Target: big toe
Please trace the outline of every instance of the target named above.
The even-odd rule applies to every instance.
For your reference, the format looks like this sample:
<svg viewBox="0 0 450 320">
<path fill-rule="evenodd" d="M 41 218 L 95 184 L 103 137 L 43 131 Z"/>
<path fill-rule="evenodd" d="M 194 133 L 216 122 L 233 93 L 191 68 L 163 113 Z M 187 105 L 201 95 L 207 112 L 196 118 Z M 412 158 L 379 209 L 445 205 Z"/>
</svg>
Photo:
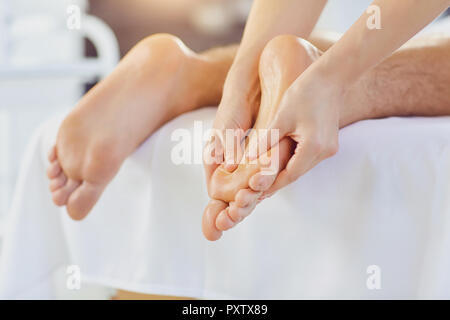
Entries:
<svg viewBox="0 0 450 320">
<path fill-rule="evenodd" d="M 104 189 L 104 186 L 93 184 L 85 181 L 69 196 L 67 204 L 67 210 L 70 217 L 75 220 L 80 220 L 86 217 L 86 215 L 90 212 L 97 202 L 101 195 Z"/>
</svg>

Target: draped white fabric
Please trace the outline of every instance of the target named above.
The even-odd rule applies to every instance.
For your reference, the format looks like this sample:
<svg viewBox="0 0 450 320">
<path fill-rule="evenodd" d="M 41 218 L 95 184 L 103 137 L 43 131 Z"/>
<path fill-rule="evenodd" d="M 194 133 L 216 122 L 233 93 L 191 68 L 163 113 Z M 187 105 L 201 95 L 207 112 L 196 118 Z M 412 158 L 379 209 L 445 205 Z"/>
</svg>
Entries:
<svg viewBox="0 0 450 320">
<path fill-rule="evenodd" d="M 6 225 L 0 263 L 0 298 L 55 298 L 55 287 L 65 287 L 60 283 L 55 285 L 52 275 L 57 268 L 67 265 L 79 265 L 84 282 L 145 293 L 212 298 L 450 298 L 450 117 L 430 118 L 392 118 L 359 122 L 340 131 L 340 149 L 337 155 L 321 163 L 295 183 L 264 202 L 241 225 L 226 233 L 220 241 L 211 244 L 202 237 L 200 226 L 201 216 L 208 199 L 201 165 L 174 165 L 170 158 L 173 145 L 170 136 L 175 128 L 184 128 L 194 132 L 194 121 L 202 120 L 206 129 L 211 126 L 216 108 L 205 108 L 179 117 L 161 128 L 127 160 L 91 214 L 82 222 L 71 221 L 65 213 L 52 204 L 45 174 L 47 151 L 53 143 L 61 119 L 55 119 L 42 126 L 35 134 L 28 147 Z M 450 32 L 450 17 L 430 27 L 428 31 Z M 374 275 L 379 277 L 381 289 L 370 290 Z M 369 266 L 376 266 L 377 274 L 367 274 Z"/>
<path fill-rule="evenodd" d="M 206 108 L 180 116 L 160 129 L 128 159 L 91 214 L 82 222 L 71 221 L 64 211 L 52 206 L 45 176 L 46 154 L 54 139 L 59 120 L 52 120 L 36 132 L 25 156 L 12 210 L 9 215 L 0 269 L 0 298 L 53 298 L 55 293 L 50 274 L 59 266 L 73 264 L 80 266 L 83 281 L 146 293 L 215 298 L 450 298 L 450 117 L 432 118 L 392 118 L 360 122 L 343 129 L 340 134 L 340 150 L 336 156 L 321 163 L 297 182 L 261 204 L 251 216 L 217 242 L 211 243 L 203 239 L 200 226 L 202 211 L 208 200 L 201 165 L 174 165 L 170 159 L 171 150 L 175 143 L 169 138 L 174 129 L 183 127 L 193 132 L 195 120 L 203 120 L 205 128 L 211 126 L 216 108 Z M 381 290 L 369 290 L 366 284 L 368 277 L 367 268 L 375 264 L 381 271 Z"/>
</svg>

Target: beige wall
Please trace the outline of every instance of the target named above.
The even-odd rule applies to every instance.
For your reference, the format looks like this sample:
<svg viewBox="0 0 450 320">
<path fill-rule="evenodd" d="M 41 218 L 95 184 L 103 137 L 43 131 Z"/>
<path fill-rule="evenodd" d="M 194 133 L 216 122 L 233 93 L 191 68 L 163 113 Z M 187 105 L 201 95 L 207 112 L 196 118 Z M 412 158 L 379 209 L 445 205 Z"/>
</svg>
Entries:
<svg viewBox="0 0 450 320">
<path fill-rule="evenodd" d="M 95 15 L 99 16 L 111 26 L 119 40 L 122 55 L 141 39 L 154 33 L 165 32 L 177 35 L 185 41 L 187 45 L 195 50 L 203 50 L 214 46 L 238 42 L 241 36 L 243 28 L 243 23 L 233 24 L 218 34 L 210 34 L 203 32 L 196 28 L 192 22 L 193 11 L 205 2 L 210 2 L 231 1 L 229 0 L 120 0 L 90 0 L 90 12 Z"/>
</svg>

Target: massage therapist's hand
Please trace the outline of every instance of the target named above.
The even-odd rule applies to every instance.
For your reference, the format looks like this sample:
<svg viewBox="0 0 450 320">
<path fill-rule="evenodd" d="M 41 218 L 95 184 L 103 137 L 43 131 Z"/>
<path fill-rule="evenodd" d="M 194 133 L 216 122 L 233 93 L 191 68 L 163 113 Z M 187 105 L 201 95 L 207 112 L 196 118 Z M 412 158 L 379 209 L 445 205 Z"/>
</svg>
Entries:
<svg viewBox="0 0 450 320">
<path fill-rule="evenodd" d="M 225 161 L 227 170 L 233 171 L 236 165 L 239 161 L 239 156 L 243 154 L 240 146 L 240 142 L 244 137 L 247 130 L 252 127 L 254 118 L 258 111 L 260 100 L 260 88 L 257 69 L 256 65 L 235 62 L 231 68 L 225 81 L 222 98 L 217 111 L 213 125 L 213 129 L 210 141 L 206 145 L 204 151 L 204 164 L 208 183 L 211 175 L 217 167 Z M 227 133 L 232 133 L 232 140 Z"/>
<path fill-rule="evenodd" d="M 249 149 L 250 159 L 267 150 L 261 150 L 261 146 L 271 147 L 275 145 L 285 137 L 289 137 L 296 142 L 297 146 L 285 169 L 280 172 L 276 178 L 266 175 L 256 174 L 251 181 L 257 181 L 261 178 L 266 182 L 259 184 L 268 185 L 267 180 L 275 179 L 274 183 L 264 192 L 262 198 L 273 194 L 273 193 L 296 180 L 323 160 L 334 155 L 338 149 L 338 136 L 340 117 L 340 111 L 344 105 L 345 87 L 338 83 L 332 83 L 324 76 L 315 71 L 313 66 L 304 72 L 286 91 L 281 101 L 277 111 L 267 129 L 279 131 L 279 141 L 270 141 L 270 135 L 252 136 L 249 143 Z"/>
</svg>

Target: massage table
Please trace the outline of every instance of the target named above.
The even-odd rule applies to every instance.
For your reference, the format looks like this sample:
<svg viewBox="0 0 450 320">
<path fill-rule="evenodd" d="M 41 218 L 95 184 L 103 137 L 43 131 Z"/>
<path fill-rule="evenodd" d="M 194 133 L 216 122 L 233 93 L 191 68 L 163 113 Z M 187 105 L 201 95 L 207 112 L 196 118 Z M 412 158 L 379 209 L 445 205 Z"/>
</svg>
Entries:
<svg viewBox="0 0 450 320">
<path fill-rule="evenodd" d="M 426 118 L 392 118 L 362 121 L 340 130 L 340 150 L 335 156 L 322 162 L 296 182 L 261 203 L 250 216 L 216 242 L 208 242 L 201 233 L 201 216 L 208 201 L 202 164 L 174 164 L 171 160 L 171 149 L 178 143 L 171 136 L 175 129 L 184 128 L 194 135 L 195 122 L 201 120 L 204 129 L 211 128 L 216 108 L 203 108 L 176 118 L 159 129 L 126 161 L 89 216 L 81 222 L 72 221 L 64 210 L 52 204 L 46 176 L 47 152 L 54 142 L 62 117 L 54 118 L 39 128 L 30 142 L 24 159 L 11 210 L 7 220 L 0 264 L 0 298 L 58 298 L 56 287 L 65 287 L 66 277 L 55 284 L 54 275 L 57 269 L 75 265 L 80 269 L 82 284 L 93 284 L 141 293 L 221 299 L 270 299 L 329 298 L 333 299 L 436 298 L 450 299 L 450 117 Z M 194 142 L 201 146 L 201 138 Z"/>
</svg>

